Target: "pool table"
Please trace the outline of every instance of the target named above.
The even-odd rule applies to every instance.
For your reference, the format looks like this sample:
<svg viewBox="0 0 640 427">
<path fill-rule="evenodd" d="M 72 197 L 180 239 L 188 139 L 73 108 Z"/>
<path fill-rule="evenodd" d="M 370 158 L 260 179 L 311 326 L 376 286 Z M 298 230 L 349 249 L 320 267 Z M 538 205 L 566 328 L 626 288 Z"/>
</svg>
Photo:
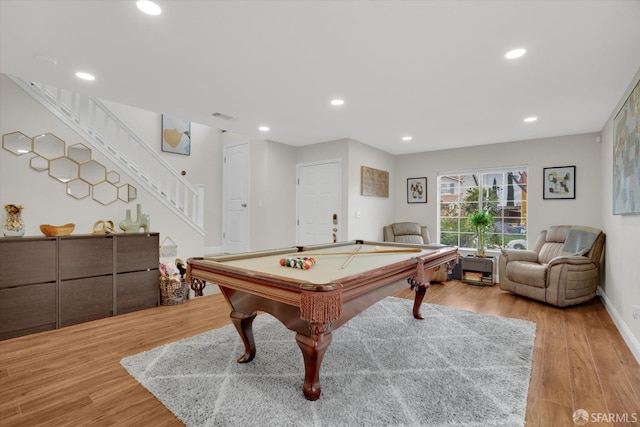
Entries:
<svg viewBox="0 0 640 427">
<path fill-rule="evenodd" d="M 244 344 L 245 352 L 237 361 L 244 364 L 254 359 L 256 351 L 251 324 L 259 311 L 271 314 L 296 334 L 296 341 L 302 352 L 305 368 L 303 395 L 310 400 L 317 400 L 321 393 L 319 376 L 322 359 L 331 341 L 333 331 L 376 302 L 410 285 L 416 290 L 412 316 L 421 320 L 420 310 L 433 270 L 440 265 L 458 262 L 457 247 L 356 241 L 326 245 L 317 245 L 212 257 L 193 257 L 187 261 L 187 282 L 194 280 L 218 285 L 231 309 L 230 317 Z M 308 269 L 282 266 L 279 260 L 296 257 L 314 257 L 316 263 Z"/>
</svg>

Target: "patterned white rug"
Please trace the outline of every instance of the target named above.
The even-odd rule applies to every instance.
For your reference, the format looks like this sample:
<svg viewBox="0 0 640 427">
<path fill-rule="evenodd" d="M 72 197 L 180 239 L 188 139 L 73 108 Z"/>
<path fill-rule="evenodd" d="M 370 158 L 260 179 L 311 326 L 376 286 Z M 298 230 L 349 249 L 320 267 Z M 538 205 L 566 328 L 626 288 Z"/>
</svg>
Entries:
<svg viewBox="0 0 640 427">
<path fill-rule="evenodd" d="M 422 322 L 411 317 L 412 301 L 389 297 L 368 309 L 335 331 L 321 368 L 322 396 L 315 402 L 306 401 L 301 390 L 304 373 L 302 355 L 295 341 L 295 335 L 270 315 L 260 315 L 253 324 L 258 355 L 251 363 L 240 364 L 235 361 L 244 351 L 236 329 L 231 325 L 163 346 L 123 359 L 121 363 L 131 375 L 152 393 L 187 426 L 523 426 L 525 414 L 535 335 L 535 323 L 453 309 L 426 303 L 421 311 L 425 318 Z"/>
</svg>

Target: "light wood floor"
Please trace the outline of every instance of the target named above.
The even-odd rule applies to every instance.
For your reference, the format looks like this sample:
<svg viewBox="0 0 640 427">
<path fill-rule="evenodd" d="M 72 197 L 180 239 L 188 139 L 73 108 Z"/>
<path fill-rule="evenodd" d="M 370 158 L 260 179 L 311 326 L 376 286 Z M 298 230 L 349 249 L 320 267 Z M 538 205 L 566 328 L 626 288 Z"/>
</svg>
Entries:
<svg viewBox="0 0 640 427">
<path fill-rule="evenodd" d="M 123 357 L 230 323 L 226 304 L 220 294 L 192 300 L 177 306 L 164 306 L 139 312 L 0 342 L 0 426 L 85 426 L 89 425 L 154 426 L 173 426 L 182 424 L 121 367 L 119 362 Z M 443 284 L 433 284 L 427 295 L 427 302 L 484 313 L 529 320 L 538 323 L 526 418 L 526 427 L 573 426 L 572 415 L 575 409 L 583 408 L 592 413 L 628 414 L 628 421 L 635 411 L 640 419 L 640 367 L 623 341 L 599 299 L 577 307 L 559 309 L 502 292 L 498 287 L 476 287 L 453 281 Z M 621 426 L 640 425 L 640 421 L 634 423 L 588 423 L 587 427 L 596 425 Z M 412 291 L 406 290 L 397 295 L 412 298 Z"/>
</svg>

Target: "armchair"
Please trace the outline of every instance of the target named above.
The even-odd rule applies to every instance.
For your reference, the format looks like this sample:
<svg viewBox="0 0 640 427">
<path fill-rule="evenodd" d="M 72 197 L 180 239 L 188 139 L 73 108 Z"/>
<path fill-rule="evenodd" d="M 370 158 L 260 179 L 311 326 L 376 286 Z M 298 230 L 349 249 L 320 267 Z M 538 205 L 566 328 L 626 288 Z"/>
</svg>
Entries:
<svg viewBox="0 0 640 427">
<path fill-rule="evenodd" d="M 517 250 L 503 249 L 499 261 L 500 288 L 520 295 L 561 307 L 573 305 L 585 302 L 595 297 L 600 277 L 600 259 L 604 249 L 605 233 L 592 227 L 566 226 L 554 226 L 541 232 L 533 250 Z"/>
<path fill-rule="evenodd" d="M 398 222 L 383 227 L 384 241 L 393 242 L 412 244 L 430 244 L 430 235 L 428 227 L 412 222 Z M 437 282 L 444 282 L 447 278 L 447 272 L 445 266 L 438 266 L 432 276 L 430 281 Z"/>
<path fill-rule="evenodd" d="M 430 234 L 427 226 L 421 226 L 420 224 L 412 222 L 400 222 L 398 223 L 394 223 L 383 228 L 384 236 L 384 241 L 417 244 L 430 244 Z"/>
</svg>

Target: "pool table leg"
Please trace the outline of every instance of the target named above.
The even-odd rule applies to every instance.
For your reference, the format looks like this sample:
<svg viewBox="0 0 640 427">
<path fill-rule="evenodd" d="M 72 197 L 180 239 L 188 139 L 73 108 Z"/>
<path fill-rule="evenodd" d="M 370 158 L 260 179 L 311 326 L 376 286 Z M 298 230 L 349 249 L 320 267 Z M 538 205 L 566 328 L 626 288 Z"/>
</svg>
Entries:
<svg viewBox="0 0 640 427">
<path fill-rule="evenodd" d="M 250 362 L 254 359 L 256 352 L 256 348 L 252 328 L 252 324 L 257 315 L 257 311 L 249 315 L 235 311 L 231 311 L 230 317 L 240 336 L 245 346 L 245 352 L 241 357 L 237 359 L 237 362 L 242 363 Z"/>
<path fill-rule="evenodd" d="M 416 287 L 415 291 L 415 295 L 413 307 L 413 315 L 415 319 L 423 320 L 424 318 L 420 313 L 420 309 L 425 297 L 428 287 L 428 285 L 424 286 L 425 285 Z"/>
<path fill-rule="evenodd" d="M 310 337 L 297 332 L 296 337 L 296 341 L 302 352 L 305 366 L 305 377 L 303 385 L 303 393 L 306 399 L 313 401 L 319 399 L 321 392 L 319 377 L 320 367 L 325 353 L 332 339 L 331 331 L 320 335 L 313 335 Z"/>
</svg>

